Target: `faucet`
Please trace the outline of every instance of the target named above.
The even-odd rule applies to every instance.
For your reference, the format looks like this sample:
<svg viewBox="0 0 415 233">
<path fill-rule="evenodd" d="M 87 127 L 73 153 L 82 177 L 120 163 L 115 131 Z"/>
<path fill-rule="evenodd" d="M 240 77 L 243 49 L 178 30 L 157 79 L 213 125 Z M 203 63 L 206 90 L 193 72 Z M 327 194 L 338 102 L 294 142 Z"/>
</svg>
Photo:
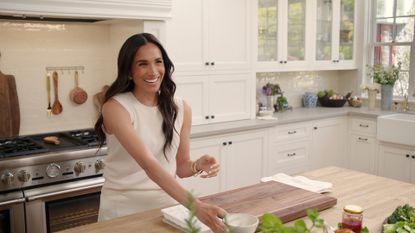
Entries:
<svg viewBox="0 0 415 233">
<path fill-rule="evenodd" d="M 404 95 L 404 99 L 401 103 L 401 111 L 403 112 L 407 112 L 409 111 L 408 96 L 409 95 Z"/>
</svg>

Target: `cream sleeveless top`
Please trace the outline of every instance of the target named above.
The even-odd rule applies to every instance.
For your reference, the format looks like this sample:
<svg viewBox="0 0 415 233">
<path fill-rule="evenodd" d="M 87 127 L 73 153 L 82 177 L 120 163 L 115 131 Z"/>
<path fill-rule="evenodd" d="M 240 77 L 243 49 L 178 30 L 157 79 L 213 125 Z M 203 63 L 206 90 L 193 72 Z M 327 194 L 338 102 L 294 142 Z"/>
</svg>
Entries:
<svg viewBox="0 0 415 233">
<path fill-rule="evenodd" d="M 99 213 L 99 221 L 127 215 L 147 210 L 166 206 L 176 204 L 176 201 L 163 191 L 156 183 L 151 180 L 135 160 L 123 147 L 114 135 L 106 134 L 107 139 L 108 153 L 104 161 L 105 165 L 104 172 L 105 182 L 102 189 Z M 114 96 L 113 98 L 123 106 L 128 112 L 130 116 L 132 125 L 141 139 L 166 171 L 174 177 L 176 174 L 176 156 L 180 140 L 180 134 L 183 123 L 183 100 L 176 98 L 174 100 L 178 107 L 177 117 L 175 123 L 175 129 L 171 145 L 166 151 L 167 162 L 163 152 L 164 136 L 162 129 L 163 118 L 157 106 L 151 107 L 144 105 L 137 100 L 131 91 Z"/>
</svg>

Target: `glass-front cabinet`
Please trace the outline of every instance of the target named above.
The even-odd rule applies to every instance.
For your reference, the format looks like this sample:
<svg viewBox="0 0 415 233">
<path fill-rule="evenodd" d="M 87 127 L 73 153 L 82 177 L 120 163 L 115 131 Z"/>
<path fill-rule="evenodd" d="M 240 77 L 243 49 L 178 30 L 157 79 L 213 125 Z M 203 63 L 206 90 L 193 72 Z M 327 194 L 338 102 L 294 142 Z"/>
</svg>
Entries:
<svg viewBox="0 0 415 233">
<path fill-rule="evenodd" d="M 304 0 L 258 0 L 258 13 L 257 17 L 258 22 L 257 53 L 257 70 L 264 71 L 277 69 L 280 70 L 292 69 L 294 67 L 304 67 L 306 64 L 308 47 L 307 49 L 306 37 L 309 33 L 307 17 L 310 17 L 308 1 Z"/>
<path fill-rule="evenodd" d="M 316 0 L 314 8 L 315 18 L 315 42 L 312 62 L 314 63 L 312 67 L 317 67 L 327 69 L 349 69 L 356 68 L 355 59 L 355 45 L 354 41 L 355 37 L 355 0 Z"/>
<path fill-rule="evenodd" d="M 355 0 L 259 0 L 257 7 L 257 56 L 256 71 L 293 71 L 308 70 L 351 69 L 356 68 L 355 61 Z"/>
</svg>

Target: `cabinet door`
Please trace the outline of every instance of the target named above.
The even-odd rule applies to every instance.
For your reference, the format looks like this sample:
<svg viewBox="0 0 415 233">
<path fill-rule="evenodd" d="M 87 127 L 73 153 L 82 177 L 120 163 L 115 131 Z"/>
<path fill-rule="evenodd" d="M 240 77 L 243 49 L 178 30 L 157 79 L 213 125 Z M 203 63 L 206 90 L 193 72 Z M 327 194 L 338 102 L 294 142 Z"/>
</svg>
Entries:
<svg viewBox="0 0 415 233">
<path fill-rule="evenodd" d="M 290 175 L 294 175 L 306 171 L 308 162 L 309 146 L 310 145 L 309 141 L 298 141 L 300 142 L 283 143 L 279 144 L 274 142 L 275 143 L 270 143 L 270 149 L 268 155 L 268 159 L 267 163 L 268 169 L 267 175 L 270 176 L 282 172 Z"/>
<path fill-rule="evenodd" d="M 315 22 L 315 34 L 314 61 L 314 66 L 325 69 L 350 69 L 355 68 L 355 47 L 354 43 L 355 31 L 355 0 L 316 0 L 314 8 Z"/>
<path fill-rule="evenodd" d="M 182 185 L 188 190 L 193 192 L 193 194 L 199 197 L 217 193 L 221 191 L 220 175 L 215 177 L 210 178 L 190 177 L 179 180 Z M 215 157 L 220 161 L 220 156 L 222 152 L 223 148 L 217 139 L 209 139 L 205 140 L 204 139 L 200 140 L 192 140 L 191 143 L 190 153 L 192 161 L 197 159 L 205 154 L 211 155 Z"/>
<path fill-rule="evenodd" d="M 209 108 L 210 122 L 220 122 L 245 119 L 250 119 L 250 105 L 251 101 L 250 88 L 251 83 L 250 80 L 250 73 L 244 73 L 242 74 L 214 75 L 209 76 Z"/>
<path fill-rule="evenodd" d="M 205 61 L 207 61 L 206 53 L 207 49 L 207 28 L 204 23 L 204 0 L 194 0 L 190 1 L 186 0 L 175 0 L 172 10 L 172 18 L 166 21 L 166 47 L 170 57 L 175 65 L 176 72 L 195 71 L 206 69 L 205 65 Z"/>
<path fill-rule="evenodd" d="M 411 166 L 413 162 L 411 158 L 411 153 L 412 151 L 405 148 L 400 147 L 396 146 L 382 145 L 382 143 L 379 147 L 379 158 L 378 171 L 378 175 L 407 182 L 411 182 Z"/>
<path fill-rule="evenodd" d="M 358 134 L 352 134 L 351 137 L 349 159 L 349 168 L 354 170 L 361 171 L 367 173 L 376 174 L 375 166 L 376 150 L 376 140 L 375 138 L 362 135 Z"/>
<path fill-rule="evenodd" d="M 310 159 L 313 168 L 315 169 L 324 167 L 329 166 L 336 166 L 345 167 L 345 157 L 344 153 L 346 150 L 346 130 L 347 122 L 346 118 L 336 118 L 324 120 L 317 121 L 313 123 L 312 136 L 312 145 Z"/>
<path fill-rule="evenodd" d="M 262 167 L 264 155 L 266 152 L 266 133 L 261 131 L 255 131 L 257 132 L 246 133 L 226 138 L 223 142 L 225 144 L 226 150 L 222 157 L 223 170 L 221 170 L 224 184 L 225 184 L 225 191 L 228 190 L 259 183 L 262 175 Z"/>
<path fill-rule="evenodd" d="M 177 86 L 176 91 L 176 95 L 184 99 L 190 106 L 192 110 L 192 125 L 197 125 L 207 123 L 209 117 L 208 106 L 209 87 L 208 86 L 208 76 L 192 76 L 190 77 L 180 77 L 174 78 Z"/>
<path fill-rule="evenodd" d="M 205 13 L 207 17 L 206 23 L 208 28 L 208 54 L 211 70 L 250 70 L 251 53 L 250 51 L 252 34 L 252 24 L 250 20 L 251 15 L 250 0 L 206 0 L 206 8 Z"/>
</svg>

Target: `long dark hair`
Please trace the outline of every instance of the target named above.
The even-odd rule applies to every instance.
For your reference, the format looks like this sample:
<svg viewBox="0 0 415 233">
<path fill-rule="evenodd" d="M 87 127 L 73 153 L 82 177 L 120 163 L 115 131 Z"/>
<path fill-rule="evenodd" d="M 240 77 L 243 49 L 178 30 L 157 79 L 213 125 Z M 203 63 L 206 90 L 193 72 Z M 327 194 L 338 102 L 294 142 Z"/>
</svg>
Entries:
<svg viewBox="0 0 415 233">
<path fill-rule="evenodd" d="M 104 103 L 117 94 L 133 91 L 134 87 L 134 82 L 129 78 L 133 61 L 136 53 L 141 46 L 151 43 L 157 46 L 161 50 L 165 71 L 164 76 L 160 87 L 158 99 L 158 108 L 163 118 L 162 129 L 165 139 L 163 150 L 165 158 L 167 159 L 166 154 L 166 149 L 171 146 L 171 143 L 173 138 L 174 130 L 177 134 L 177 131 L 174 126 L 177 115 L 177 106 L 174 101 L 174 97 L 176 86 L 171 77 L 174 70 L 174 65 L 168 56 L 166 51 L 156 37 L 148 33 L 139 33 L 141 34 L 136 34 L 127 39 L 121 48 L 118 57 L 118 72 L 116 80 L 114 81 L 106 92 Z M 103 117 L 101 113 L 95 125 L 95 128 L 101 148 L 106 138 L 106 136 L 103 130 Z"/>
</svg>

